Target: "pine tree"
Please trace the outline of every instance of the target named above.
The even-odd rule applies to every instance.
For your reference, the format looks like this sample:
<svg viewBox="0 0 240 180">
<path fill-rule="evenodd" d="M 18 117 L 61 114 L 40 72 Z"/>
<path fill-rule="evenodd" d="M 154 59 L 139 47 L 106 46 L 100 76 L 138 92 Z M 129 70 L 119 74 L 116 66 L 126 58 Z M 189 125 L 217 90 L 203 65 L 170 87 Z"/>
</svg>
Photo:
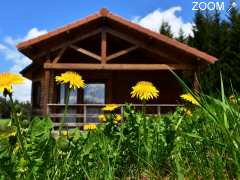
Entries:
<svg viewBox="0 0 240 180">
<path fill-rule="evenodd" d="M 163 21 L 160 28 L 159 32 L 164 35 L 169 36 L 167 37 L 173 38 L 173 33 L 172 33 L 170 25 L 166 22 Z"/>
<path fill-rule="evenodd" d="M 180 42 L 185 43 L 187 43 L 187 38 L 182 28 L 180 28 L 178 36 L 176 39 L 177 40 Z"/>
<path fill-rule="evenodd" d="M 231 93 L 231 83 L 236 84 L 238 78 L 236 74 L 237 71 L 235 67 L 231 67 L 229 59 L 233 59 L 230 54 L 232 48 L 230 48 L 229 44 L 232 44 L 232 41 L 229 41 L 229 36 L 230 28 L 229 23 L 222 19 L 221 21 L 220 14 L 217 10 L 216 12 L 211 14 L 208 11 L 204 14 L 197 12 L 195 16 L 195 25 L 193 31 L 194 36 L 190 38 L 189 44 L 218 58 L 218 62 L 213 65 L 210 65 L 208 69 L 201 74 L 201 84 L 203 89 L 209 93 L 211 91 L 216 93 L 217 88 L 220 92 L 220 71 L 223 75 L 225 87 L 227 92 Z M 238 87 L 234 86 L 234 87 L 238 89 Z"/>
</svg>

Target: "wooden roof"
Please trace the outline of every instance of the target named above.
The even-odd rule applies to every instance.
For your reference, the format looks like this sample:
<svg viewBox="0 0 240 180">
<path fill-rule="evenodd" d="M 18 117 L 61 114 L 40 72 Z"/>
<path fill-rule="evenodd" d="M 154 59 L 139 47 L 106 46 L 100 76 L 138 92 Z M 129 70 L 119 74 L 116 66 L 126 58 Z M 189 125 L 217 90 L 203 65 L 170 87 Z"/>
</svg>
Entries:
<svg viewBox="0 0 240 180">
<path fill-rule="evenodd" d="M 18 50 L 27 56 L 34 61 L 36 56 L 45 50 L 51 49 L 51 43 L 54 47 L 54 42 L 58 39 L 69 37 L 69 33 L 70 34 L 78 29 L 86 29 L 86 26 L 90 26 L 91 28 L 95 28 L 100 25 L 104 23 L 119 28 L 125 29 L 125 32 L 131 32 L 135 33 L 140 37 L 144 37 L 150 41 L 154 41 L 154 43 L 159 43 L 186 54 L 190 55 L 194 57 L 202 62 L 209 63 L 214 63 L 217 59 L 217 58 L 189 46 L 174 39 L 168 37 L 159 33 L 154 32 L 141 26 L 123 18 L 113 14 L 108 11 L 107 9 L 103 8 L 99 12 L 89 16 L 85 18 L 72 23 L 48 33 L 32 39 L 22 42 L 17 45 Z"/>
</svg>

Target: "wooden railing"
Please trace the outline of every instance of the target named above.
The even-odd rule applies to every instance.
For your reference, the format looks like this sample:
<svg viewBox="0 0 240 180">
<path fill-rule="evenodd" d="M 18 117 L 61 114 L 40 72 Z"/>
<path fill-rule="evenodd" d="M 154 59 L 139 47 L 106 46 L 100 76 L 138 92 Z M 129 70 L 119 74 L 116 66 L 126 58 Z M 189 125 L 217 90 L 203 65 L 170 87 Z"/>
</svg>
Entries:
<svg viewBox="0 0 240 180">
<path fill-rule="evenodd" d="M 73 119 L 81 119 L 77 121 L 79 122 L 66 122 L 65 125 L 67 127 L 80 127 L 87 123 L 91 123 L 87 120 L 92 119 L 96 118 L 95 119 L 97 120 L 93 122 L 92 123 L 96 124 L 98 124 L 97 118 L 98 116 L 101 112 L 101 108 L 102 108 L 107 105 L 105 104 L 70 104 L 69 107 L 69 111 L 66 116 L 66 118 Z M 147 115 L 159 115 L 159 117 L 162 113 L 169 112 L 170 110 L 174 110 L 177 106 L 182 106 L 179 104 L 146 104 L 145 106 Z M 54 119 L 52 120 L 57 119 L 54 124 L 56 127 L 60 125 L 59 120 L 60 119 L 65 116 L 64 115 L 63 110 L 64 110 L 65 104 L 48 104 L 47 109 L 48 116 Z M 126 104 L 116 104 L 120 107 L 115 111 L 118 113 L 123 115 L 124 109 L 126 106 Z M 143 106 L 143 104 L 132 104 L 133 107 L 140 110 Z M 94 113 L 89 113 L 89 109 L 90 110 L 95 108 L 96 112 Z"/>
</svg>

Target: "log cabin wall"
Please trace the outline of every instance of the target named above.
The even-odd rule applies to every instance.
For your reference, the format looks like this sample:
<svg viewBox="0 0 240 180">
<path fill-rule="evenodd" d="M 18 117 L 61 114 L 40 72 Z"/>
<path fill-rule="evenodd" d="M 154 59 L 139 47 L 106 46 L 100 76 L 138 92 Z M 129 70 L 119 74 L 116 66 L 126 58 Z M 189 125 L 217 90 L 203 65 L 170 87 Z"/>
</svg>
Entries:
<svg viewBox="0 0 240 180">
<path fill-rule="evenodd" d="M 38 71 L 37 73 L 33 73 L 32 76 L 32 85 L 31 96 L 32 110 L 32 114 L 35 115 L 41 115 L 39 116 L 43 115 L 44 99 L 44 75 L 43 71 Z M 34 104 L 34 98 L 37 98 L 35 97 L 34 96 L 34 90 L 35 90 L 33 86 L 35 85 L 33 84 L 37 82 L 41 83 L 40 84 L 40 102 L 39 106 L 35 107 Z"/>
</svg>

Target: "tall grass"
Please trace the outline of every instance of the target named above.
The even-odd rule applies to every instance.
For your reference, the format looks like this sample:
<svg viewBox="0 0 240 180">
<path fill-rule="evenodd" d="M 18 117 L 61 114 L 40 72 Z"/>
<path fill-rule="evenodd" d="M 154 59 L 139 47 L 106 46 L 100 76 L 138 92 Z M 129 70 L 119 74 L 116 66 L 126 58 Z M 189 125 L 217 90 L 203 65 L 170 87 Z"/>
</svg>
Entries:
<svg viewBox="0 0 240 180">
<path fill-rule="evenodd" d="M 142 112 L 138 112 L 129 104 L 124 111 L 124 118 L 120 124 L 116 125 L 107 122 L 112 122 L 113 116 L 109 116 L 106 124 L 99 125 L 96 130 L 86 131 L 83 132 L 78 129 L 70 130 L 66 136 L 55 137 L 53 134 L 53 125 L 50 119 L 46 118 L 42 119 L 36 118 L 27 126 L 21 124 L 23 119 L 19 115 L 20 129 L 24 147 L 27 155 L 22 153 L 22 148 L 17 138 L 18 134 L 14 134 L 15 127 L 11 127 L 11 131 L 6 131 L 0 138 L 0 179 L 239 179 L 240 167 L 240 156 L 239 152 L 240 140 L 240 116 L 239 112 L 240 104 L 238 100 L 234 101 L 229 101 L 224 92 L 224 86 L 221 82 L 221 96 L 217 99 L 197 92 L 191 91 L 181 79 L 176 77 L 186 90 L 192 94 L 198 101 L 201 106 L 196 106 L 189 104 L 184 105 L 192 113 L 186 113 L 182 107 L 178 107 L 175 112 L 161 116 L 146 116 Z"/>
</svg>

